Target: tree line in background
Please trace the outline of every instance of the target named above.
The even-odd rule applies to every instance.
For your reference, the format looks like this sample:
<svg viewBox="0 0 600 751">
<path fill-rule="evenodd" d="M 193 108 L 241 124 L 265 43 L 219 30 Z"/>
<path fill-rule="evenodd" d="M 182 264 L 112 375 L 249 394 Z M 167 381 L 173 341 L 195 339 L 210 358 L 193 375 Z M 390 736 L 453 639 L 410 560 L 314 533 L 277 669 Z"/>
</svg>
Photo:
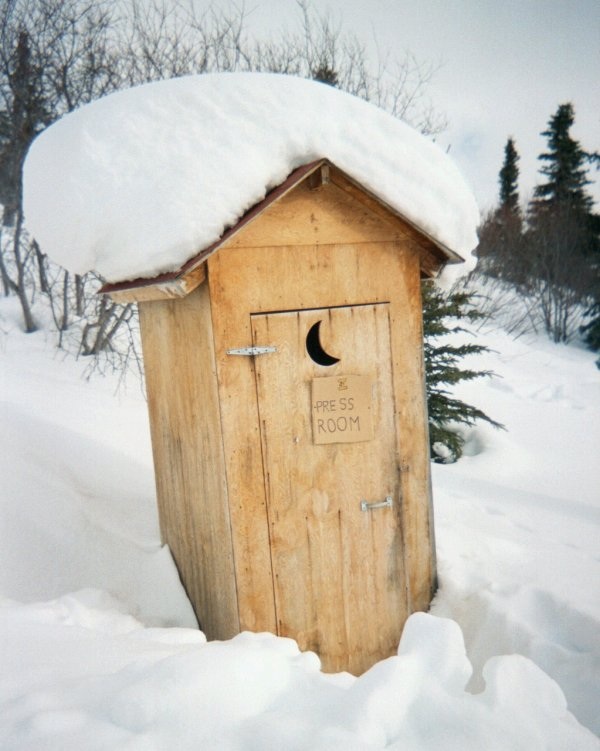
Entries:
<svg viewBox="0 0 600 751">
<path fill-rule="evenodd" d="M 505 147 L 503 165 L 499 174 L 499 205 L 485 217 L 480 229 L 478 275 L 483 274 L 511 290 L 521 302 L 520 308 L 512 308 L 510 323 L 517 332 L 540 326 L 554 342 L 568 342 L 580 334 L 592 350 L 600 351 L 600 215 L 594 212 L 594 201 L 588 191 L 590 168 L 600 161 L 599 154 L 586 152 L 570 132 L 576 118 L 573 104 L 560 104 L 542 134 L 547 139 L 547 150 L 539 155 L 541 180 L 526 206 L 521 206 L 518 189 L 519 157 L 513 138 L 509 138 Z"/>
</svg>

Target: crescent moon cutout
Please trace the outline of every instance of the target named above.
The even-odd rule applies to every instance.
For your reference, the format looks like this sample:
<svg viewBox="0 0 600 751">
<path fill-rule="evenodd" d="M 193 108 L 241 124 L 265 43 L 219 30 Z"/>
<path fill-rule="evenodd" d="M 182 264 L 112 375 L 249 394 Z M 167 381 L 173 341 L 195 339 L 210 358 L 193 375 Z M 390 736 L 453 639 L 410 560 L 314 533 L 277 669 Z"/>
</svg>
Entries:
<svg viewBox="0 0 600 751">
<path fill-rule="evenodd" d="M 339 362 L 339 358 L 334 357 L 326 352 L 323 348 L 320 341 L 320 328 L 322 321 L 317 321 L 310 329 L 306 338 L 306 348 L 309 355 L 313 361 L 319 365 L 326 366 L 331 366 Z"/>
</svg>

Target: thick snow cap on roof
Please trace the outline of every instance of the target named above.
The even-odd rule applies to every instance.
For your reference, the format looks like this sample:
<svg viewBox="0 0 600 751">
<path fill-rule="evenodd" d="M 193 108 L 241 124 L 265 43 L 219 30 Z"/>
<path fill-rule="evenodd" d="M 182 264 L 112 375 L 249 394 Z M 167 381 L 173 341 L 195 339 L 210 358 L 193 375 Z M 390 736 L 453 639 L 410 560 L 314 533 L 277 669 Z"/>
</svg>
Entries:
<svg viewBox="0 0 600 751">
<path fill-rule="evenodd" d="M 301 165 L 325 157 L 436 240 L 470 261 L 470 252 L 475 246 L 478 211 L 475 199 L 451 159 L 438 146 L 386 112 L 362 100 L 324 84 L 277 74 L 228 73 L 191 76 L 148 84 L 109 95 L 70 114 L 48 128 L 33 142 L 24 167 L 24 208 L 27 227 L 54 261 L 79 274 L 94 269 L 112 283 L 177 270 L 185 261 L 214 242 L 249 209 Z M 473 265 L 469 262 L 459 267 L 462 274 Z"/>
</svg>

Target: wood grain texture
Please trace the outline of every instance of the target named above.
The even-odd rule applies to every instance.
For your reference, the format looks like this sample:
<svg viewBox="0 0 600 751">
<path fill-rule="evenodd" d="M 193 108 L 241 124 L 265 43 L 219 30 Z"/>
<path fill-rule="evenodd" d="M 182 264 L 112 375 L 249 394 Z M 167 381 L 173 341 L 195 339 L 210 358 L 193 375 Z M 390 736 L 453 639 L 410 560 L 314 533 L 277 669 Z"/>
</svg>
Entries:
<svg viewBox="0 0 600 751">
<path fill-rule="evenodd" d="M 157 495 L 162 539 L 170 547 L 185 587 L 207 638 L 227 639 L 240 632 L 224 459 L 215 371 L 213 342 L 208 287 L 199 288 L 184 300 L 141 303 L 139 307 L 156 479 Z"/>
<path fill-rule="evenodd" d="M 120 285 L 113 289 L 109 284 L 105 294 L 109 295 L 114 302 L 125 304 L 133 302 L 144 302 L 156 300 L 165 300 L 183 298 L 189 294 L 206 279 L 205 265 L 201 264 L 190 271 L 174 279 L 166 281 L 158 281 L 152 284 L 142 283 L 130 286 Z"/>
<path fill-rule="evenodd" d="M 402 240 L 405 246 L 410 246 L 418 255 L 423 278 L 436 277 L 447 262 L 456 263 L 464 259 L 446 247 L 442 252 L 435 242 L 410 223 L 332 165 L 326 164 L 277 201 L 269 206 L 225 243 L 228 247 L 261 247 L 287 245 L 359 243 L 392 240 Z"/>
<path fill-rule="evenodd" d="M 333 184 L 349 198 L 356 202 L 380 221 L 386 224 L 396 227 L 406 244 L 411 246 L 418 253 L 422 273 L 427 278 L 436 276 L 447 262 L 454 263 L 459 263 L 464 261 L 461 256 L 444 246 L 443 252 L 438 246 L 437 241 L 434 241 L 406 219 L 401 216 L 375 196 L 367 191 L 339 170 L 332 168 L 331 177 Z"/>
<path fill-rule="evenodd" d="M 331 183 L 323 185 L 316 190 L 312 190 L 307 180 L 271 206 L 254 221 L 234 236 L 227 247 L 257 247 L 303 245 L 312 245 L 371 242 L 382 240 L 395 240 L 405 236 L 409 230 L 399 222 L 388 218 L 385 222 L 352 196 Z"/>
<path fill-rule="evenodd" d="M 359 675 L 377 661 L 395 653 L 408 612 L 403 553 L 398 444 L 395 430 L 393 385 L 390 367 L 390 342 L 388 305 L 382 304 L 309 311 L 252 316 L 254 343 L 272 340 L 281 343 L 277 354 L 256 359 L 256 371 L 275 593 L 278 634 L 297 639 L 301 648 L 317 651 L 326 671 L 348 670 Z M 368 379 L 374 436 L 360 443 L 343 443 L 355 403 L 345 399 L 343 376 L 361 375 Z M 315 444 L 311 415 L 311 384 L 313 379 L 341 377 L 337 398 L 319 406 L 324 422 L 339 443 Z M 306 335 L 313 324 L 322 320 L 323 336 L 340 361 L 329 367 L 316 364 L 306 353 Z M 362 512 L 360 501 L 377 502 L 389 495 L 393 497 L 393 507 Z"/>
<path fill-rule="evenodd" d="M 419 254 L 422 278 L 435 278 L 446 263 L 462 263 L 464 258 L 432 238 L 401 214 L 325 159 L 298 169 L 224 233 L 220 239 L 191 258 L 177 271 L 157 276 L 153 280 L 137 279 L 130 282 L 104 285 L 101 292 L 109 294 L 115 302 L 128 303 L 186 296 L 204 280 L 205 261 L 213 253 L 224 247 L 260 247 L 296 244 L 320 244 L 402 239 L 405 245 L 410 245 Z M 320 192 L 317 202 L 310 193 Z M 318 218 L 313 210 L 318 205 Z"/>
<path fill-rule="evenodd" d="M 403 523 L 406 529 L 405 552 L 410 611 L 428 608 L 435 574 L 431 546 L 432 527 L 426 409 L 424 397 L 420 295 L 420 258 L 413 246 L 400 240 L 322 245 L 298 245 L 260 248 L 224 247 L 208 260 L 208 277 L 213 303 L 213 318 L 225 446 L 235 447 L 227 451 L 228 484 L 232 500 L 232 519 L 241 623 L 243 628 L 275 630 L 273 574 L 269 550 L 268 525 L 256 391 L 255 366 L 251 359 L 227 357 L 227 348 L 245 346 L 252 342 L 251 313 L 298 310 L 385 302 L 389 302 L 396 426 L 400 449 L 400 465 L 409 465 L 409 471 L 401 473 Z M 320 222 L 321 214 L 315 206 L 315 221 Z M 260 343 L 281 345 L 273 340 Z M 316 194 L 330 189 L 325 185 Z"/>
<path fill-rule="evenodd" d="M 140 310 L 162 535 L 171 547 L 185 585 L 209 638 L 228 638 L 243 629 L 288 634 L 321 653 L 327 669 L 360 672 L 395 650 L 405 617 L 416 609 L 428 609 L 435 580 L 430 474 L 423 362 L 420 280 L 426 255 L 414 230 L 362 198 L 352 185 L 337 184 L 333 168 L 330 179 L 310 190 L 307 183 L 297 186 L 231 237 L 205 263 L 207 281 L 182 300 L 141 302 Z M 314 445 L 307 440 L 311 432 L 310 381 L 320 369 L 305 353 L 306 326 L 323 317 L 323 342 L 334 354 L 352 352 L 333 368 L 372 376 L 377 389 L 375 422 L 380 430 L 372 442 Z M 278 353 L 253 358 L 227 355 L 227 350 L 252 345 L 277 345 Z M 360 512 L 359 500 L 380 501 L 392 493 L 395 507 L 372 513 Z"/>
</svg>

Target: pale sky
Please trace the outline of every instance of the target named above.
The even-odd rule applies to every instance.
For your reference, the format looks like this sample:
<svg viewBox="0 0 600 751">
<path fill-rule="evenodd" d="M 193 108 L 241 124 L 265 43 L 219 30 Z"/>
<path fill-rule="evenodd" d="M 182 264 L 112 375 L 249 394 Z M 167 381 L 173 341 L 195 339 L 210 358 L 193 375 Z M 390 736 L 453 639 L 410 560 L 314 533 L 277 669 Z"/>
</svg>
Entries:
<svg viewBox="0 0 600 751">
<path fill-rule="evenodd" d="M 521 157 L 521 195 L 528 196 L 538 180 L 538 154 L 546 148 L 545 139 L 539 135 L 560 103 L 573 102 L 577 119 L 572 133 L 588 151 L 600 151 L 600 0 L 313 0 L 312 7 L 319 11 L 329 11 L 332 19 L 341 25 L 342 30 L 355 35 L 373 51 L 377 45 L 382 54 L 409 49 L 421 62 L 441 65 L 427 91 L 434 107 L 446 116 L 450 126 L 436 140 L 453 155 L 473 189 L 480 206 L 485 209 L 496 201 L 504 146 L 509 135 L 514 138 Z M 301 18 L 295 0 L 246 0 L 245 5 L 250 29 L 276 31 L 297 26 Z M 600 172 L 592 167 L 589 175 L 596 181 L 590 190 L 600 203 Z"/>
</svg>

